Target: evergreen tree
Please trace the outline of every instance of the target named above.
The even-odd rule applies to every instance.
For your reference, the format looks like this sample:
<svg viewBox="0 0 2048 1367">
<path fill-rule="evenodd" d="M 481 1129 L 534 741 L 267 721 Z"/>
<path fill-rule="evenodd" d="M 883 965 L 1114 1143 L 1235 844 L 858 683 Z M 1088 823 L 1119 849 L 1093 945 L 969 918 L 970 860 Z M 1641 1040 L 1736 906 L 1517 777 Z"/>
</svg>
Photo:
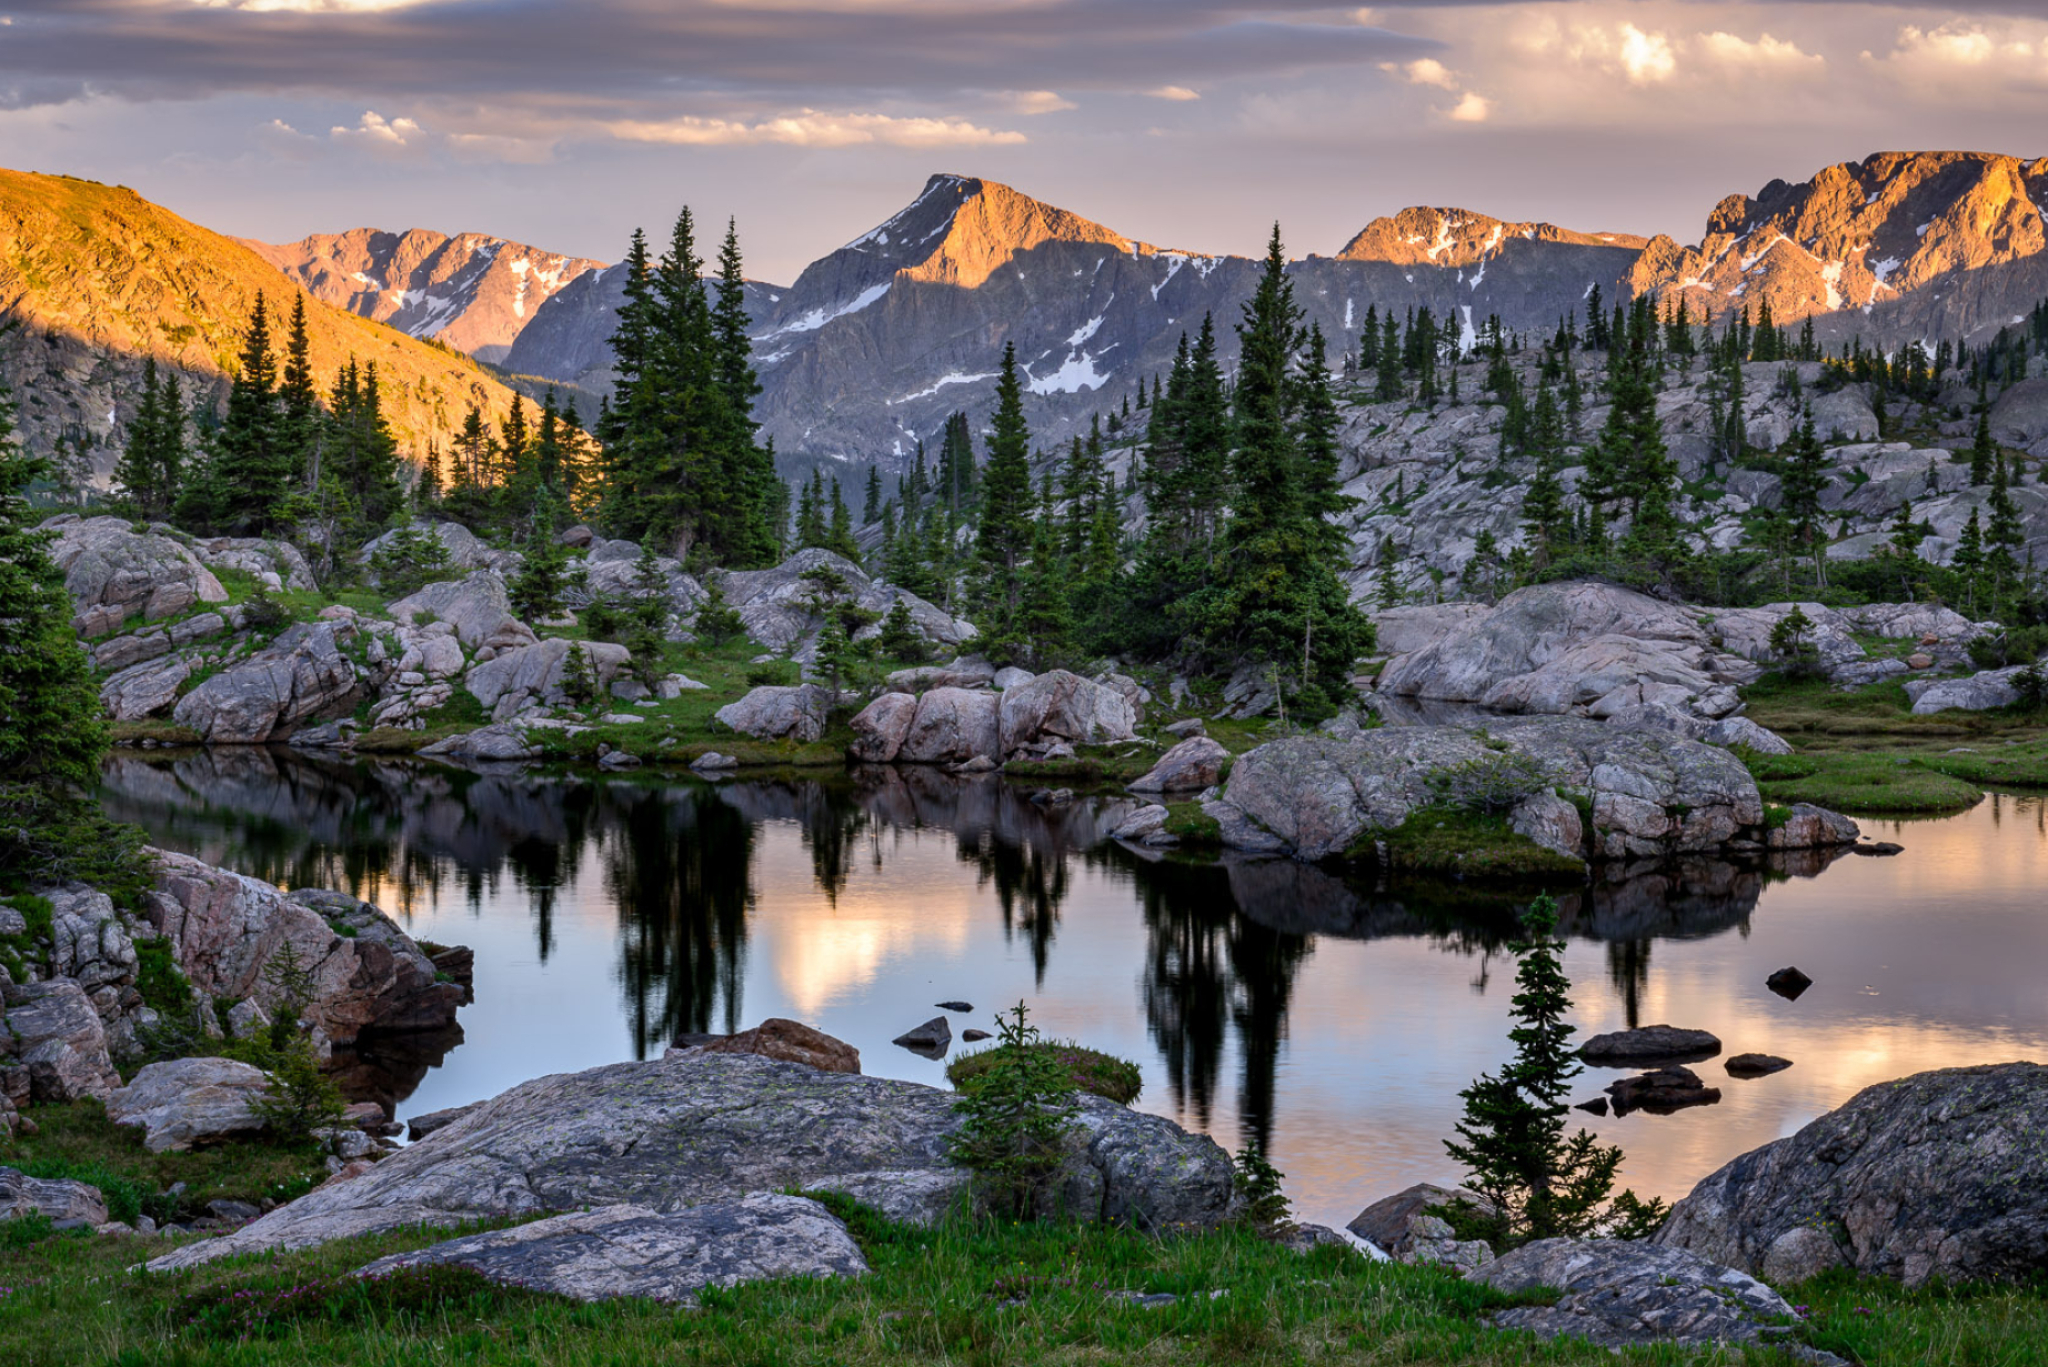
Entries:
<svg viewBox="0 0 2048 1367">
<path fill-rule="evenodd" d="M 1992 490 L 1989 502 L 1990 516 L 1984 527 L 1985 570 L 1990 582 L 1994 611 L 2005 601 L 2008 590 L 2018 582 L 2020 569 L 2019 552 L 2026 543 L 2016 501 L 2010 495 L 2008 465 L 2001 451 L 1994 463 Z"/>
<path fill-rule="evenodd" d="M 1528 938 L 1514 945 L 1519 961 L 1512 1005 L 1514 1058 L 1496 1074 L 1484 1074 L 1462 1093 L 1466 1109 L 1445 1149 L 1470 1172 L 1469 1184 L 1496 1212 L 1489 1222 L 1473 1208 L 1459 1213 L 1467 1220 L 1486 1223 L 1497 1247 L 1538 1238 L 1585 1237 L 1617 1222 L 1630 1227 L 1615 1232 L 1633 1235 L 1662 1216 L 1661 1202 L 1641 1203 L 1626 1191 L 1606 1208 L 1622 1155 L 1619 1147 L 1602 1147 L 1587 1130 L 1564 1136 L 1570 1083 L 1581 1071 L 1570 1043 L 1574 1028 L 1565 1019 L 1570 1007 L 1570 984 L 1562 969 L 1563 941 L 1555 938 L 1556 905 L 1546 893 L 1533 904 L 1522 919 Z"/>
<path fill-rule="evenodd" d="M 1028 647 L 1023 637 L 1026 568 L 1034 534 L 1029 458 L 1030 437 L 1022 409 L 1022 387 L 1013 342 L 1005 345 L 997 386 L 997 404 L 988 445 L 975 550 L 980 572 L 979 602 L 985 619 L 980 624 L 991 658 L 1004 659 Z"/>
<path fill-rule="evenodd" d="M 278 440 L 289 463 L 289 478 L 311 488 L 319 483 L 318 450 L 322 437 L 320 401 L 311 364 L 304 293 L 294 294 L 293 311 L 288 324 L 279 382 Z"/>
<path fill-rule="evenodd" d="M 1994 463 L 1999 450 L 1993 441 L 1990 429 L 1988 408 L 1980 408 L 1973 444 L 1970 453 L 1969 479 L 1972 486 L 1983 486 L 1992 482 Z"/>
<path fill-rule="evenodd" d="M 1402 377 L 1402 350 L 1397 324 L 1390 309 L 1383 321 L 1383 330 L 1378 349 L 1374 397 L 1377 402 L 1398 401 L 1406 395 Z"/>
<path fill-rule="evenodd" d="M 161 379 L 154 357 L 145 360 L 142 389 L 127 429 L 127 441 L 122 456 L 113 473 L 114 482 L 140 518 L 153 521 L 168 517 L 176 501 L 186 461 L 185 416 L 180 387 L 175 373 Z"/>
<path fill-rule="evenodd" d="M 1982 580 L 1985 560 L 1983 534 L 1979 511 L 1973 507 L 1968 520 L 1958 539 L 1957 547 L 1952 556 L 1951 567 L 1961 580 L 1966 602 L 1966 611 L 1974 614 Z"/>
<path fill-rule="evenodd" d="M 292 471 L 291 457 L 282 444 L 276 361 L 271 348 L 267 301 L 258 294 L 230 387 L 225 415 L 212 437 L 202 472 L 187 483 L 178 506 L 180 522 L 235 536 L 261 534 L 282 525 Z"/>
<path fill-rule="evenodd" d="M 1630 316 L 1614 334 L 1609 379 L 1611 405 L 1607 424 L 1587 455 L 1588 496 L 1596 503 L 1625 503 L 1632 519 L 1625 548 L 1632 554 L 1652 564 L 1668 561 L 1677 551 L 1678 529 L 1671 502 L 1676 467 L 1665 445 L 1657 412 L 1650 345 L 1653 325 L 1647 298 L 1635 300 Z"/>
<path fill-rule="evenodd" d="M 1317 333 L 1308 334 L 1308 364 L 1296 373 L 1303 336 L 1276 224 L 1260 279 L 1239 323 L 1240 367 L 1233 399 L 1232 501 L 1213 571 L 1214 582 L 1200 602 L 1201 635 L 1212 654 L 1235 661 L 1255 662 L 1293 673 L 1300 715 L 1309 720 L 1333 710 L 1346 690 L 1351 662 L 1372 643 L 1372 625 L 1355 609 L 1337 572 L 1343 540 L 1325 518 L 1344 504 L 1335 484 L 1328 376 Z"/>
<path fill-rule="evenodd" d="M 86 788 L 98 783 L 98 766 L 109 739 L 90 665 L 71 625 L 73 608 L 63 581 L 47 550 L 53 534 L 39 529 L 27 496 L 34 481 L 52 474 L 48 461 L 28 453 L 15 439 L 15 406 L 9 391 L 0 384 L 0 605 L 0 757 L 0 784 L 60 789 Z M 12 842 L 21 836 L 0 829 L 0 842 Z M 10 880 L 22 870 L 5 868 Z M 0 859 L 5 859 L 6 843 L 0 843 Z"/>
<path fill-rule="evenodd" d="M 1559 477 L 1558 456 L 1546 449 L 1539 452 L 1536 472 L 1525 488 L 1522 505 L 1521 522 L 1525 540 L 1531 549 L 1536 568 L 1544 568 L 1554 559 L 1562 543 L 1568 539 L 1568 522 L 1562 485 Z"/>
<path fill-rule="evenodd" d="M 1826 475 L 1824 452 L 1816 433 L 1811 407 L 1807 406 L 1803 413 L 1801 425 L 1788 444 L 1781 479 L 1781 515 L 1788 524 L 1794 543 L 1812 556 L 1817 586 L 1825 587 L 1825 537 L 1822 531 L 1820 497 L 1825 487 Z"/>
<path fill-rule="evenodd" d="M 830 517 L 826 540 L 827 548 L 857 564 L 861 561 L 859 547 L 853 533 L 849 509 L 844 501 L 840 484 L 836 477 L 832 483 L 830 495 Z"/>
<path fill-rule="evenodd" d="M 872 526 L 880 519 L 882 502 L 882 484 L 878 465 L 870 465 L 867 476 L 861 524 L 865 526 Z"/>
</svg>

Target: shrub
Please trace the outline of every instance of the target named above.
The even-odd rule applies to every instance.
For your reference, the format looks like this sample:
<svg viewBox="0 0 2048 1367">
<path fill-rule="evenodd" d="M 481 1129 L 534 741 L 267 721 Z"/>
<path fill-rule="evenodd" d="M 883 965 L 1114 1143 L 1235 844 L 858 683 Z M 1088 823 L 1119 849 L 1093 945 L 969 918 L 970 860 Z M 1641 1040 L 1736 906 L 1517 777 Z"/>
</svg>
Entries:
<svg viewBox="0 0 2048 1367">
<path fill-rule="evenodd" d="M 1026 1007 L 1021 1000 L 1013 1012 L 998 1017 L 999 1043 L 980 1083 L 961 1093 L 953 1108 L 964 1120 L 948 1142 L 951 1160 L 971 1170 L 991 1210 L 1020 1219 L 1035 1214 L 1051 1177 L 1062 1161 L 1065 1135 L 1078 1108 L 1073 1101 L 1073 1084 L 1067 1068 L 1042 1048 L 1038 1029 L 1028 1024 Z"/>
<path fill-rule="evenodd" d="M 136 987 L 145 1005 L 163 1015 L 170 1015 L 188 1010 L 194 1001 L 191 985 L 177 964 L 173 943 L 167 936 L 136 938 L 134 945 L 138 959 Z"/>
<path fill-rule="evenodd" d="M 271 594 L 267 587 L 259 585 L 242 605 L 244 627 L 253 631 L 269 631 L 284 626 L 289 619 L 289 613 Z"/>
<path fill-rule="evenodd" d="M 417 524 L 409 523 L 395 531 L 385 545 L 369 557 L 368 565 L 382 592 L 393 598 L 409 596 L 427 584 L 446 578 L 449 567 L 448 552 L 438 535 L 422 530 Z"/>
<path fill-rule="evenodd" d="M 611 595 L 594 595 L 578 615 L 587 638 L 594 640 L 614 640 L 622 633 L 626 620 L 626 611 L 623 605 Z"/>
<path fill-rule="evenodd" d="M 1248 1141 L 1233 1158 L 1233 1179 L 1237 1191 L 1245 1203 L 1241 1219 L 1244 1224 L 1260 1233 L 1271 1233 L 1283 1229 L 1291 1223 L 1291 1205 L 1282 1188 L 1283 1175 L 1266 1157 L 1257 1141 Z"/>
<path fill-rule="evenodd" d="M 1555 779 L 1537 760 L 1516 750 L 1491 752 L 1485 756 L 1436 769 L 1426 779 L 1437 803 L 1484 814 L 1496 814 L 1510 810 L 1528 798 L 1554 786 Z"/>
<path fill-rule="evenodd" d="M 117 907 L 138 909 L 153 884 L 153 867 L 144 850 L 143 831 L 105 817 L 94 800 L 52 786 L 0 781 L 0 892 L 18 891 L 30 885 L 81 881 L 108 895 Z"/>
<path fill-rule="evenodd" d="M 345 1105 L 337 1085 L 323 1070 L 310 1038 L 302 1033 L 291 1038 L 282 1048 L 275 1049 L 270 1067 L 271 1084 L 267 1091 L 250 1101 L 249 1110 L 277 1138 L 289 1144 L 310 1141 L 322 1131 L 343 1126 Z"/>
<path fill-rule="evenodd" d="M 699 642 L 712 646 L 721 645 L 744 634 L 744 624 L 738 611 L 730 606 L 725 597 L 721 578 L 713 574 L 705 580 L 705 598 L 698 604 L 692 620 L 692 631 Z"/>
<path fill-rule="evenodd" d="M 1068 1041 L 1043 1041 L 1033 1046 L 1062 1067 L 1072 1088 L 1124 1104 L 1134 1103 L 1142 1089 L 1142 1072 L 1136 1064 Z M 947 1080 L 963 1092 L 983 1084 L 1006 1046 L 999 1045 L 959 1056 L 947 1067 Z"/>
<path fill-rule="evenodd" d="M 777 659 L 750 667 L 745 673 L 745 682 L 751 687 L 781 687 L 794 686 L 801 681 L 801 669 L 793 660 Z"/>
<path fill-rule="evenodd" d="M 924 640 L 917 632 L 906 600 L 899 596 L 883 619 L 877 643 L 884 658 L 903 661 L 918 662 L 927 658 L 928 648 Z"/>
</svg>

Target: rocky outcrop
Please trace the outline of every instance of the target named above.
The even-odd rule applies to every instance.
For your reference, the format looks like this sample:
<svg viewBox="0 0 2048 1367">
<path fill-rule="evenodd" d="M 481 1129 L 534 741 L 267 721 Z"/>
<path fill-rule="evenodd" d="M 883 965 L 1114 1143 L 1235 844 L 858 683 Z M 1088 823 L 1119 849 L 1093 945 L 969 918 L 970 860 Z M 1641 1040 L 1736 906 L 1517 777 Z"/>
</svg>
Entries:
<svg viewBox="0 0 2048 1367">
<path fill-rule="evenodd" d="M 1194 736 L 1175 745 L 1165 753 L 1149 772 L 1128 785 L 1131 792 L 1150 793 L 1200 791 L 1221 781 L 1223 767 L 1230 759 L 1230 752 L 1219 743 L 1205 736 Z"/>
<path fill-rule="evenodd" d="M 739 699 L 722 707 L 714 714 L 717 721 L 738 733 L 760 739 L 814 742 L 822 739 L 828 726 L 833 699 L 832 691 L 812 683 L 794 686 L 757 686 Z"/>
<path fill-rule="evenodd" d="M 171 657 L 133 665 L 107 679 L 100 689 L 100 704 L 110 719 L 119 722 L 138 721 L 167 712 L 181 696 L 180 689 L 193 671 L 193 662 L 183 657 Z"/>
<path fill-rule="evenodd" d="M 967 1175 L 946 1160 L 947 1139 L 959 1122 L 950 1092 L 911 1083 L 833 1072 L 749 1056 L 686 1051 L 664 1059 L 539 1078 L 504 1093 L 349 1182 L 322 1187 L 227 1236 L 185 1246 L 150 1264 L 166 1271 L 240 1253 L 295 1248 L 407 1225 L 449 1225 L 486 1217 L 562 1212 L 626 1203 L 663 1213 L 755 1192 L 807 1187 L 849 1190 L 858 1197 L 866 1184 L 898 1185 L 901 1174 L 924 1195 L 918 1208 L 928 1222 L 965 1197 Z M 1065 1213 L 1155 1229 L 1213 1227 L 1237 1210 L 1229 1158 L 1213 1141 L 1103 1099 L 1084 1095 L 1056 1192 Z"/>
<path fill-rule="evenodd" d="M 1696 1347 L 1781 1342 L 1795 1321 L 1793 1307 L 1769 1287 L 1745 1273 L 1679 1249 L 1635 1241 L 1543 1239 L 1519 1247 L 1469 1273 L 1471 1279 L 1503 1292 L 1523 1293 L 1546 1289 L 1565 1293 L 1554 1305 L 1527 1306 L 1499 1312 L 1490 1320 L 1497 1328 L 1529 1331 L 1541 1339 L 1580 1338 L 1609 1349 L 1660 1343 Z"/>
<path fill-rule="evenodd" d="M 52 559 L 62 573 L 74 608 L 73 628 L 84 638 L 112 635 L 130 618 L 153 621 L 181 614 L 204 603 L 224 603 L 229 596 L 219 581 L 169 528 L 157 526 L 139 534 L 129 520 L 113 517 L 83 518 L 68 513 L 50 519 L 41 526 L 56 533 L 48 548 Z"/>
<path fill-rule="evenodd" d="M 1702 1181 L 1675 1208 L 1656 1241 L 1765 1276 L 1778 1266 L 1817 1270 L 1836 1264 L 1918 1285 L 1933 1279 L 1958 1282 L 2031 1277 L 2048 1267 L 2048 1144 L 2048 1065 L 2008 1063 L 1928 1072 L 1865 1089 L 1841 1107 L 1785 1138 L 1743 1155 Z"/>
<path fill-rule="evenodd" d="M 997 693 L 978 687 L 938 686 L 914 698 L 903 692 L 884 693 L 851 722 L 856 738 L 850 752 L 859 761 L 880 763 L 957 764 L 981 758 L 998 764 L 1012 758 L 1043 756 L 1057 747 L 1134 741 L 1137 709 L 1121 689 L 1058 669 L 1022 680 Z"/>
<path fill-rule="evenodd" d="M 628 1296 L 693 1307 L 702 1289 L 793 1277 L 858 1277 L 870 1269 L 844 1224 L 816 1200 L 758 1191 L 736 1199 L 717 1200 L 666 1213 L 634 1205 L 617 1205 L 545 1219 L 510 1229 L 468 1235 L 413 1252 L 384 1257 L 359 1270 L 358 1276 L 376 1278 L 404 1268 L 459 1266 L 500 1284 L 592 1302 Z"/>
<path fill-rule="evenodd" d="M 431 583 L 388 606 L 393 619 L 410 626 L 423 619 L 449 624 L 462 645 L 474 650 L 487 647 L 500 652 L 534 644 L 537 638 L 532 630 L 513 615 L 504 578 L 494 570 L 479 570 L 460 580 Z"/>
<path fill-rule="evenodd" d="M 108 1221 L 108 1213 L 104 1198 L 98 1188 L 78 1180 L 29 1178 L 14 1168 L 0 1167 L 0 1221 L 39 1214 L 61 1228 L 95 1227 Z"/>
<path fill-rule="evenodd" d="M 194 541 L 192 548 L 197 558 L 210 569 L 225 569 L 249 575 L 271 591 L 315 591 L 318 586 L 310 565 L 298 548 L 286 541 L 257 538 L 219 537 Z"/>
<path fill-rule="evenodd" d="M 590 681 L 598 694 L 609 688 L 632 661 L 625 646 L 604 642 L 574 643 L 556 637 L 509 649 L 471 667 L 465 678 L 465 687 L 500 723 L 538 706 L 558 707 L 571 702 L 571 672 L 576 666 L 578 651 L 589 665 Z"/>
<path fill-rule="evenodd" d="M 304 890 L 286 896 L 262 881 L 219 869 L 185 855 L 157 851 L 157 889 L 146 912 L 155 928 L 171 939 L 179 965 L 197 992 L 210 999 L 251 1000 L 269 1013 L 282 1001 L 273 965 L 287 944 L 311 979 L 314 994 L 305 1015 L 336 1043 L 350 1042 L 367 1030 L 411 1031 L 440 1029 L 452 1024 L 463 994 L 457 983 L 439 981 L 433 964 L 408 935 L 374 906 L 336 892 Z"/>
<path fill-rule="evenodd" d="M 766 649 L 808 664 L 815 655 L 817 636 L 825 622 L 816 605 L 834 598 L 863 610 L 874 619 L 853 633 L 856 642 L 879 636 L 881 619 L 901 600 L 910 614 L 913 631 L 931 646 L 957 648 L 975 637 L 975 628 L 914 594 L 870 577 L 850 560 L 821 548 L 806 548 L 775 567 L 760 570 L 725 572 L 720 583 L 729 606 L 738 612 L 747 635 Z M 843 589 L 829 593 L 820 576 L 834 576 Z"/>
<path fill-rule="evenodd" d="M 0 1073 L 26 1073 L 27 1088 L 7 1088 L 13 1102 L 63 1102 L 89 1098 L 104 1100 L 121 1082 L 110 1058 L 102 1019 L 78 982 L 57 978 L 30 984 L 0 983 L 0 1006 L 4 1006 L 4 1017 L 0 1017 Z"/>
<path fill-rule="evenodd" d="M 990 757 L 1003 760 L 1031 750 L 1063 742 L 1071 746 L 1109 744 L 1134 740 L 1138 717 L 1136 708 L 1120 689 L 1061 670 L 1051 670 L 1002 691 L 999 710 L 1000 742 L 1004 753 Z"/>
<path fill-rule="evenodd" d="M 2010 706 L 2020 701 L 2019 678 L 2024 666 L 2013 666 L 1996 670 L 1982 671 L 1963 678 L 1912 681 L 1906 685 L 1913 715 L 1926 716 L 1950 710 L 1983 711 Z"/>
<path fill-rule="evenodd" d="M 496 762 L 521 762 L 540 757 L 540 747 L 528 740 L 523 727 L 516 723 L 506 721 L 448 737 L 421 748 L 417 753 L 423 757 L 469 761 Z"/>
<path fill-rule="evenodd" d="M 250 1105 L 269 1090 L 269 1078 L 261 1069 L 234 1059 L 195 1057 L 145 1065 L 128 1084 L 106 1097 L 107 1115 L 115 1124 L 143 1129 L 145 1147 L 152 1153 L 188 1150 L 195 1144 L 262 1130 L 263 1124 Z"/>
<path fill-rule="evenodd" d="M 1553 803 L 1553 787 L 1581 796 L 1592 815 L 1583 853 L 1593 858 L 1620 859 L 1764 846 L 1764 809 L 1754 781 L 1741 763 L 1725 751 L 1672 734 L 1610 727 L 1585 718 L 1501 718 L 1482 731 L 1448 726 L 1382 727 L 1347 739 L 1321 734 L 1288 738 L 1255 748 L 1235 760 L 1226 790 L 1204 809 L 1222 824 L 1224 842 L 1243 848 L 1281 849 L 1310 861 L 1342 854 L 1371 832 L 1397 828 L 1412 812 L 1442 799 L 1457 777 L 1513 768 L 1529 802 Z M 1516 808 L 1509 819 L 1543 831 L 1569 828 Z"/>
<path fill-rule="evenodd" d="M 987 690 L 941 686 L 913 698 L 903 693 L 884 694 L 851 720 L 856 739 L 851 748 L 855 759 L 875 763 L 956 764 L 979 758 L 995 758 L 1001 749 L 1000 696 Z"/>
<path fill-rule="evenodd" d="M 450 569 L 459 571 L 492 570 L 508 575 L 516 571 L 524 560 L 518 552 L 499 550 L 487 545 L 459 522 L 414 522 L 415 529 L 430 534 L 442 544 Z M 357 562 L 369 566 L 380 551 L 386 550 L 399 533 L 395 528 L 369 541 L 357 553 Z M 375 571 L 370 570 L 370 579 L 375 583 Z"/>
<path fill-rule="evenodd" d="M 1378 678 L 1378 690 L 1392 695 L 1474 703 L 1496 711 L 1551 714 L 1580 711 L 1596 717 L 1644 703 L 1662 703 L 1711 718 L 1727 715 L 1739 707 L 1734 688 L 1755 679 L 1760 671 L 1745 659 L 1716 649 L 1691 610 L 1605 583 L 1572 582 L 1535 585 L 1508 595 L 1492 611 L 1391 660 Z"/>
<path fill-rule="evenodd" d="M 1457 1239 L 1451 1224 L 1430 1211 L 1461 1202 L 1479 1212 L 1491 1212 L 1492 1206 L 1474 1192 L 1421 1183 L 1375 1202 L 1359 1213 L 1346 1226 L 1351 1233 L 1400 1262 L 1476 1268 L 1494 1257 L 1489 1246 L 1483 1241 Z"/>
<path fill-rule="evenodd" d="M 348 621 L 321 621 L 289 626 L 264 650 L 230 663 L 186 693 L 172 712 L 173 720 L 197 733 L 202 741 L 218 744 L 248 744 L 285 738 L 301 726 L 341 715 L 352 709 L 366 692 L 367 678 L 345 650 L 359 635 Z"/>
</svg>

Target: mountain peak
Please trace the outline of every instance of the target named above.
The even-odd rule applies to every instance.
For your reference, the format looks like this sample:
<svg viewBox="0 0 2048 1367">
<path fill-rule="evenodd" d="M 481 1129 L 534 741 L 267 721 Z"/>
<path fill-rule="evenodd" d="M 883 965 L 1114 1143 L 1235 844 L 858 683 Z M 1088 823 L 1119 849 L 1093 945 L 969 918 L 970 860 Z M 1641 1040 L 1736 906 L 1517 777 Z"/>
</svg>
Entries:
<svg viewBox="0 0 2048 1367">
<path fill-rule="evenodd" d="M 950 173 L 932 174 L 917 200 L 841 250 L 855 252 L 919 280 L 973 289 L 1016 256 L 1051 241 L 1109 246 L 1121 253 L 1144 255 L 1158 250 L 1074 213 L 1043 202 L 1000 182 Z"/>
<path fill-rule="evenodd" d="M 1339 251 L 1336 259 L 1459 268 L 1472 267 L 1518 240 L 1635 251 L 1641 249 L 1647 240 L 1637 235 L 1616 233 L 1582 233 L 1539 222 L 1510 222 L 1463 209 L 1414 206 L 1392 216 L 1374 219 Z"/>
</svg>

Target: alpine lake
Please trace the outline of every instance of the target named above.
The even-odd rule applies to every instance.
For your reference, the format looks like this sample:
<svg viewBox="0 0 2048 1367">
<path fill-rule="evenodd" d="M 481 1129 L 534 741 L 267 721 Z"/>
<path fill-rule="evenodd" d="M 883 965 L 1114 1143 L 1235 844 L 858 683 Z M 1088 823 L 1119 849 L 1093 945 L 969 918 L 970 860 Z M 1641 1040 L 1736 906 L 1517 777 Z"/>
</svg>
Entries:
<svg viewBox="0 0 2048 1367">
<path fill-rule="evenodd" d="M 1442 1144 L 1461 1111 L 1460 1088 L 1506 1059 L 1516 913 L 1533 891 L 1438 880 L 1385 885 L 1359 870 L 1133 849 L 1104 838 L 1130 800 L 1106 793 L 1051 806 L 1003 778 L 891 767 L 708 782 L 686 773 L 478 773 L 413 761 L 338 759 L 254 746 L 187 751 L 117 751 L 105 764 L 102 795 L 109 815 L 143 826 L 154 842 L 283 886 L 338 888 L 378 904 L 418 939 L 474 948 L 474 999 L 447 1035 L 387 1037 L 344 1059 L 344 1089 L 409 1116 L 483 1099 L 534 1076 L 659 1055 L 680 1034 L 737 1030 L 778 1015 L 807 1022 L 858 1047 L 865 1072 L 945 1086 L 944 1064 L 890 1042 L 935 1015 L 947 1015 L 955 1038 L 1023 1001 L 1042 1030 L 1137 1062 L 1145 1082 L 1137 1103 L 1234 1149 L 1256 1138 L 1282 1172 L 1299 1217 L 1340 1226 L 1367 1203 L 1415 1181 L 1458 1178 Z M 1558 890 L 1579 1036 L 1655 1022 L 1713 1031 L 1723 1055 L 1692 1066 L 1722 1099 L 1667 1115 L 1573 1116 L 1627 1154 L 1621 1180 L 1641 1194 L 1675 1198 L 1732 1157 L 1795 1130 L 1870 1084 L 1933 1068 L 2048 1056 L 2048 798 L 1992 794 L 1970 811 L 1936 820 L 1862 821 L 1866 837 L 1904 846 L 1893 858 L 1840 854 L 1598 871 L 1590 885 Z M 1747 1082 L 1727 1076 L 1721 1059 L 1747 1051 L 1788 1057 L 1791 1069 Z M 1767 990 L 1766 977 L 1793 965 L 1815 980 L 1795 1001 Z M 1574 1098 L 1587 1101 L 1628 1071 L 1588 1068 Z"/>
</svg>

